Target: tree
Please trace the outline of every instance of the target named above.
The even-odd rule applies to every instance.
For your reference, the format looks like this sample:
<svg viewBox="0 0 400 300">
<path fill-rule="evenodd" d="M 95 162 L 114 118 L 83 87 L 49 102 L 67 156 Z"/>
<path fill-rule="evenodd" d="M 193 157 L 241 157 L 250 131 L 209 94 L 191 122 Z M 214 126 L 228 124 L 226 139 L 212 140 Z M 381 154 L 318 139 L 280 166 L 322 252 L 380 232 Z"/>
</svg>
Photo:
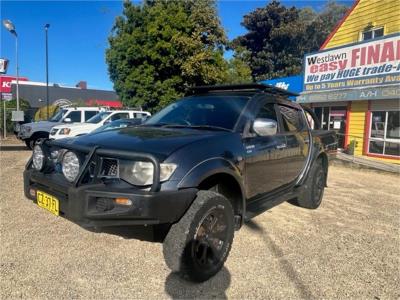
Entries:
<svg viewBox="0 0 400 300">
<path fill-rule="evenodd" d="M 225 81 L 228 66 L 223 57 L 223 51 L 227 40 L 217 15 L 214 0 L 194 0 L 184 1 L 148 0 L 139 5 L 124 1 L 123 16 L 117 17 L 109 40 L 109 47 L 106 52 L 106 59 L 111 80 L 114 82 L 114 87 L 125 105 L 140 106 L 149 110 L 159 109 L 185 94 L 191 86 L 203 84 L 213 84 Z"/>
<path fill-rule="evenodd" d="M 306 28 L 306 35 L 310 50 L 313 49 L 309 52 L 319 49 L 323 43 L 332 31 L 336 25 L 342 18 L 345 14 L 348 8 L 346 6 L 338 4 L 334 1 L 329 1 L 325 6 L 323 10 L 318 14 L 314 13 L 314 19 L 309 18 L 307 19 L 311 20 L 310 24 Z M 300 16 L 306 21 L 306 15 L 304 14 Z M 307 9 L 303 9 L 303 11 Z"/>
<path fill-rule="evenodd" d="M 226 84 L 247 83 L 252 82 L 251 70 L 249 66 L 249 53 L 246 49 L 238 47 L 235 52 L 232 58 L 228 60 L 228 67 L 226 75 L 224 82 Z"/>
<path fill-rule="evenodd" d="M 302 62 L 304 54 L 317 50 L 337 22 L 344 14 L 346 10 L 345 6 L 339 5 L 334 2 L 328 2 L 324 10 L 319 14 L 310 8 L 300 9 L 293 7 L 288 8 L 282 5 L 277 1 L 273 1 L 263 8 L 259 8 L 245 16 L 241 24 L 247 29 L 247 33 L 237 38 L 233 41 L 233 48 L 244 47 L 250 54 L 249 65 L 251 69 L 252 75 L 255 80 L 261 80 L 298 74 L 301 72 Z"/>
</svg>

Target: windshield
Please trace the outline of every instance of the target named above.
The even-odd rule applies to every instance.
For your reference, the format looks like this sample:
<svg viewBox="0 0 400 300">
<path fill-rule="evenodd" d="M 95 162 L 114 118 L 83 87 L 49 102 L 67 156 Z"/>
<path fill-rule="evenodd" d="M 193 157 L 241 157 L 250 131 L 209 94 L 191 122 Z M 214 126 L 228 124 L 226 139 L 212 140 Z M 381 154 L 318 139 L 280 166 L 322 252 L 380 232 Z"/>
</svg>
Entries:
<svg viewBox="0 0 400 300">
<path fill-rule="evenodd" d="M 49 121 L 54 122 L 60 122 L 62 118 L 65 114 L 67 111 L 66 109 L 62 109 L 58 111 L 54 116 L 49 119 Z"/>
<path fill-rule="evenodd" d="M 85 122 L 89 123 L 96 124 L 100 122 L 106 118 L 110 113 L 111 115 L 111 112 L 102 112 L 94 116 Z"/>
<path fill-rule="evenodd" d="M 145 125 L 171 126 L 180 125 L 186 127 L 212 127 L 224 129 L 233 130 L 236 123 L 248 100 L 248 97 L 238 96 L 194 96 L 183 99 L 168 106 L 152 117 L 145 122 Z"/>
</svg>

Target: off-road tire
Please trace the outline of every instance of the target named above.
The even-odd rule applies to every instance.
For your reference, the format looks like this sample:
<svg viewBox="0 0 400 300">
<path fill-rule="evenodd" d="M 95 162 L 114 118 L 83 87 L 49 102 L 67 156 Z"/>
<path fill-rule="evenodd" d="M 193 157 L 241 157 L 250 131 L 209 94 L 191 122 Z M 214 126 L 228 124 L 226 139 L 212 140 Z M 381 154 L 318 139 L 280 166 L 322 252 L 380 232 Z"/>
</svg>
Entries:
<svg viewBox="0 0 400 300">
<path fill-rule="evenodd" d="M 222 267 L 228 256 L 232 243 L 234 235 L 234 213 L 231 203 L 222 195 L 212 191 L 199 191 L 193 203 L 180 221 L 172 226 L 163 242 L 163 252 L 165 261 L 167 265 L 173 272 L 177 272 L 184 277 L 196 282 L 202 282 L 214 276 Z M 199 242 L 194 238 L 198 236 L 199 231 L 203 230 L 203 224 L 214 211 L 216 216 L 219 215 L 225 221 L 217 224 L 226 224 L 226 227 L 222 226 L 217 228 L 224 228 L 223 235 L 225 240 L 219 252 L 221 256 L 215 261 L 211 259 L 207 259 L 209 265 L 205 266 L 198 263 L 199 259 L 193 254 Z M 214 251 L 211 250 L 211 257 Z M 206 253 L 210 253 L 207 249 Z"/>
<path fill-rule="evenodd" d="M 301 207 L 311 209 L 315 209 L 319 207 L 321 203 L 323 197 L 326 180 L 326 171 L 323 166 L 322 159 L 317 159 L 312 166 L 310 172 L 306 181 L 303 188 L 304 188 L 303 192 L 293 203 Z"/>
</svg>

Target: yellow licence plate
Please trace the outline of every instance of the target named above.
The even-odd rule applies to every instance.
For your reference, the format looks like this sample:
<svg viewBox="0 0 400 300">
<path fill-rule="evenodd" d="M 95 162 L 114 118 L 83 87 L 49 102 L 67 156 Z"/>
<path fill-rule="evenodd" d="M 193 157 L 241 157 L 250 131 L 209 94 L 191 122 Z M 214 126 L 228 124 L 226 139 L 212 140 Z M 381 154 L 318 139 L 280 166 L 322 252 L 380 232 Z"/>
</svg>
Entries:
<svg viewBox="0 0 400 300">
<path fill-rule="evenodd" d="M 59 200 L 55 197 L 41 191 L 37 191 L 37 204 L 41 207 L 45 209 L 58 216 L 59 214 Z"/>
</svg>

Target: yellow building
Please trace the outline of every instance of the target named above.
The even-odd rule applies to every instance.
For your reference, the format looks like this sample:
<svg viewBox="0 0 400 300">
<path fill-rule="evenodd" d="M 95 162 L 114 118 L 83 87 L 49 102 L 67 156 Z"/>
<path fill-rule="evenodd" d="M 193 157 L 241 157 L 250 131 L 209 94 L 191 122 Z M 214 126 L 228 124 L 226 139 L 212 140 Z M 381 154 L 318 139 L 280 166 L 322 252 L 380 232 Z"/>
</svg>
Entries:
<svg viewBox="0 0 400 300">
<path fill-rule="evenodd" d="M 394 163 L 400 163 L 400 31 L 400 0 L 357 0 L 325 41 L 318 52 L 305 55 L 304 64 L 304 91 L 297 100 L 302 103 L 306 103 L 312 107 L 320 119 L 323 129 L 335 129 L 339 135 L 339 147 L 357 155 L 361 155 Z"/>
</svg>

